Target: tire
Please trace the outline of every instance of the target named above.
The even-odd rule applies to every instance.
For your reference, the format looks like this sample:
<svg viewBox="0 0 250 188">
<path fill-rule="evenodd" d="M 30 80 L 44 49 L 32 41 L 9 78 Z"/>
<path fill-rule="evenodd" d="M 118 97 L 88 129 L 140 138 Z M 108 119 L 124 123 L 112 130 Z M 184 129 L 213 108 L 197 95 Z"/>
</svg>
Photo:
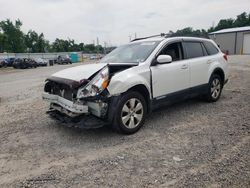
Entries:
<svg viewBox="0 0 250 188">
<path fill-rule="evenodd" d="M 207 101 L 210 102 L 216 102 L 220 98 L 223 86 L 222 80 L 220 76 L 216 74 L 213 74 L 210 79 L 207 93 L 206 98 Z"/>
<path fill-rule="evenodd" d="M 120 133 L 127 134 L 132 134 L 138 131 L 143 125 L 145 121 L 145 117 L 147 112 L 147 106 L 144 98 L 140 93 L 132 91 L 131 91 L 124 94 L 119 101 L 116 109 L 112 126 L 114 130 Z"/>
</svg>

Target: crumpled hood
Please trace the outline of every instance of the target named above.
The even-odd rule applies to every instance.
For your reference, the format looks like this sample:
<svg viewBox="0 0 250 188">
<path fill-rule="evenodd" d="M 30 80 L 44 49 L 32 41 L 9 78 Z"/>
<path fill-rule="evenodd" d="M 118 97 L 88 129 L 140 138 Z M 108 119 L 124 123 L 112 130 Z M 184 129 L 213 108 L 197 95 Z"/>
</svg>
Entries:
<svg viewBox="0 0 250 188">
<path fill-rule="evenodd" d="M 63 79 L 72 80 L 78 82 L 79 82 L 84 79 L 87 79 L 100 70 L 107 64 L 104 63 L 99 63 L 95 64 L 88 64 L 74 67 L 62 70 L 62 71 L 57 72 L 52 75 L 52 77 L 62 78 Z"/>
</svg>

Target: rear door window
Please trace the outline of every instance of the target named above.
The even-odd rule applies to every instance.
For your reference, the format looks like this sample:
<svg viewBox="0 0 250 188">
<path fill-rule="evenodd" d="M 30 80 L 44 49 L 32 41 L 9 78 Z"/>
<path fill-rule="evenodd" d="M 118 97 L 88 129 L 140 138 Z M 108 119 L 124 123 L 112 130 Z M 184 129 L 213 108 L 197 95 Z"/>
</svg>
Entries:
<svg viewBox="0 0 250 188">
<path fill-rule="evenodd" d="M 187 56 L 187 58 L 195 58 L 204 56 L 204 55 L 201 43 L 199 42 L 184 42 L 186 50 Z"/>
<path fill-rule="evenodd" d="M 203 42 L 203 43 L 209 55 L 213 55 L 218 53 L 219 52 L 217 48 L 210 42 L 206 41 Z"/>
</svg>

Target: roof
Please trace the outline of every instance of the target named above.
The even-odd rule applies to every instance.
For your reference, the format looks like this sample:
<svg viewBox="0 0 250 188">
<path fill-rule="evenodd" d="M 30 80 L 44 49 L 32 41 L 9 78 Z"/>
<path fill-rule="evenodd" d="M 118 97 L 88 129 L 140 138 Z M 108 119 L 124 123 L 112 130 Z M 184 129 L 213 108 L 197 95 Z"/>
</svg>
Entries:
<svg viewBox="0 0 250 188">
<path fill-rule="evenodd" d="M 138 39 L 134 41 L 130 41 L 134 43 L 139 42 L 146 42 L 157 41 L 170 40 L 168 41 L 175 40 L 184 40 L 189 41 L 187 40 L 198 41 L 210 41 L 210 39 L 197 37 L 184 37 L 186 36 L 182 37 L 180 36 L 172 37 L 159 37 L 161 36 L 157 37 L 147 38 Z"/>
<path fill-rule="evenodd" d="M 240 27 L 234 28 L 224 29 L 217 31 L 209 33 L 209 35 L 215 34 L 230 33 L 235 32 L 246 31 L 250 31 L 250 26 L 245 26 L 247 27 Z"/>
</svg>

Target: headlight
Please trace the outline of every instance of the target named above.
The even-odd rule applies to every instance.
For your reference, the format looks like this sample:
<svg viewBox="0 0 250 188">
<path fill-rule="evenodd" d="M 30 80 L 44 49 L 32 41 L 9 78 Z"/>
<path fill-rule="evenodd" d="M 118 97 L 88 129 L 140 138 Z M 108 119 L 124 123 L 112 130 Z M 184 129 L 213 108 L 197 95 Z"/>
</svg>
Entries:
<svg viewBox="0 0 250 188">
<path fill-rule="evenodd" d="M 108 85 L 109 73 L 109 68 L 106 66 L 85 86 L 84 87 L 79 89 L 77 94 L 77 98 L 81 98 L 95 96 L 99 94 L 105 89 L 106 89 Z"/>
</svg>

